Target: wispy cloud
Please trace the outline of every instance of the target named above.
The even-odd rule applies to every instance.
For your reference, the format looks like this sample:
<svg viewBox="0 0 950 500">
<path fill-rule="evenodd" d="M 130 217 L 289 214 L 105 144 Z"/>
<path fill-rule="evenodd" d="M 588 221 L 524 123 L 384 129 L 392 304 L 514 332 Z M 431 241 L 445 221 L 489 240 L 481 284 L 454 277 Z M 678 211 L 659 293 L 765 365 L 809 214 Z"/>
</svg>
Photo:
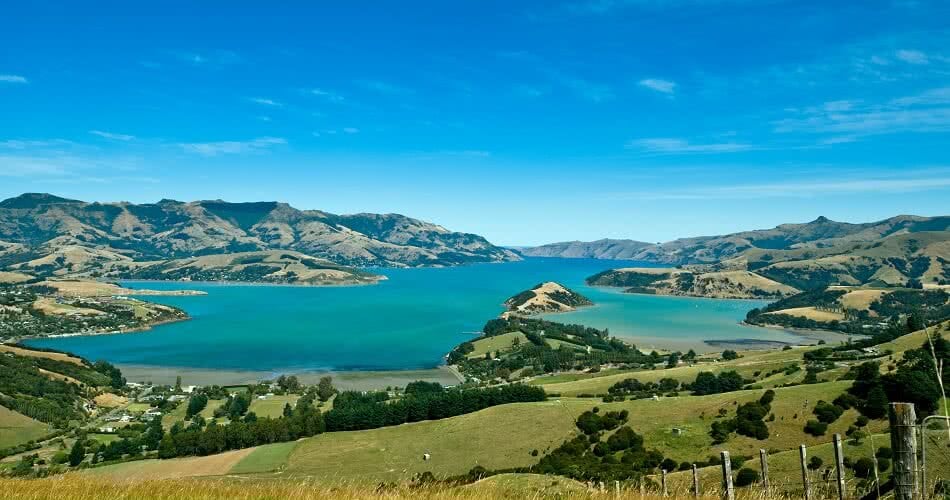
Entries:
<svg viewBox="0 0 950 500">
<path fill-rule="evenodd" d="M 24 84 L 29 83 L 28 79 L 23 76 L 19 75 L 9 74 L 0 74 L 0 82 L 13 83 L 17 83 Z"/>
<path fill-rule="evenodd" d="M 903 49 L 896 52 L 896 57 L 900 60 L 910 64 L 921 65 L 930 63 L 927 54 L 917 50 L 911 50 Z"/>
<path fill-rule="evenodd" d="M 353 127 L 345 127 L 341 130 L 345 133 L 350 134 L 355 134 L 360 132 L 359 128 Z"/>
<path fill-rule="evenodd" d="M 267 106 L 277 107 L 281 107 L 284 105 L 277 101 L 267 98 L 254 97 L 249 99 L 251 102 Z"/>
<path fill-rule="evenodd" d="M 391 95 L 405 95 L 415 93 L 412 89 L 382 81 L 376 80 L 357 80 L 353 83 L 363 88 L 380 94 Z"/>
<path fill-rule="evenodd" d="M 194 153 L 204 156 L 215 156 L 229 154 L 238 154 L 251 153 L 265 151 L 275 146 L 287 144 L 286 139 L 275 137 L 261 137 L 246 141 L 226 141 L 195 143 L 180 143 L 177 145 L 187 152 Z"/>
<path fill-rule="evenodd" d="M 790 110 L 793 116 L 773 122 L 777 133 L 819 133 L 842 134 L 854 136 L 890 134 L 908 132 L 943 132 L 950 131 L 950 87 L 942 87 L 880 103 L 865 103 L 857 101 L 834 101 L 802 110 Z"/>
<path fill-rule="evenodd" d="M 650 78 L 639 81 L 639 85 L 655 91 L 667 94 L 673 94 L 675 91 L 676 83 L 668 80 Z"/>
<path fill-rule="evenodd" d="M 640 150 L 648 153 L 663 154 L 704 154 L 731 153 L 747 151 L 754 149 L 753 145 L 734 142 L 726 142 L 694 144 L 685 139 L 679 138 L 646 138 L 629 141 L 626 148 Z"/>
<path fill-rule="evenodd" d="M 938 168 L 931 172 L 910 172 L 900 177 L 881 176 L 868 173 L 862 176 L 836 180 L 791 181 L 712 186 L 677 190 L 619 193 L 615 195 L 624 198 L 645 199 L 686 200 L 735 199 L 794 197 L 805 198 L 818 196 L 872 193 L 900 193 L 924 191 L 942 190 L 950 188 L 950 169 Z"/>
<path fill-rule="evenodd" d="M 210 50 L 212 51 L 194 52 L 178 52 L 173 54 L 181 61 L 196 66 L 207 66 L 211 67 L 229 65 L 239 63 L 243 60 L 237 53 L 229 50 Z"/>
<path fill-rule="evenodd" d="M 108 132 L 99 130 L 90 130 L 89 133 L 93 135 L 112 140 L 123 141 L 128 142 L 136 139 L 136 137 L 132 135 Z"/>
<path fill-rule="evenodd" d="M 601 103 L 612 100 L 616 98 L 610 86 L 571 76 L 566 75 L 556 72 L 551 72 L 556 81 L 571 91 L 579 97 L 594 103 Z"/>
<path fill-rule="evenodd" d="M 55 147 L 70 146 L 76 145 L 71 141 L 60 139 L 10 139 L 6 140 L 0 141 L 0 148 L 20 150 L 29 149 L 38 149 Z"/>
<path fill-rule="evenodd" d="M 323 98 L 329 101 L 334 102 L 342 102 L 346 99 L 342 95 L 326 90 L 319 88 L 306 89 L 306 93 Z"/>
</svg>

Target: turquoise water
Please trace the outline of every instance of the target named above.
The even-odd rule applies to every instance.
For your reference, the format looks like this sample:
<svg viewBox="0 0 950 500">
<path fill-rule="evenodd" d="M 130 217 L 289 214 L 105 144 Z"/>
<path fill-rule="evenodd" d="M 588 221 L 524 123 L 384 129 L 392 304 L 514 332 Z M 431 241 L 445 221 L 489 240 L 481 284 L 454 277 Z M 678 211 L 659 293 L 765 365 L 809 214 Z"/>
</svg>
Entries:
<svg viewBox="0 0 950 500">
<path fill-rule="evenodd" d="M 156 327 L 150 331 L 125 334 L 31 340 L 28 344 L 73 352 L 91 359 L 106 359 L 112 363 L 213 369 L 281 371 L 414 369 L 436 367 L 453 346 L 472 337 L 484 323 L 503 311 L 502 302 L 508 297 L 543 281 L 556 280 L 591 298 L 598 306 L 558 316 L 554 319 L 608 328 L 613 335 L 627 337 L 641 346 L 701 347 L 704 339 L 763 339 L 795 342 L 796 336 L 785 331 L 739 326 L 746 312 L 764 302 L 661 297 L 625 294 L 613 290 L 585 287 L 583 278 L 605 269 L 632 265 L 628 262 L 575 259 L 530 259 L 518 263 L 476 265 L 439 269 L 378 269 L 390 279 L 374 286 L 315 287 L 233 285 L 168 282 L 129 283 L 125 286 L 156 289 L 193 289 L 207 291 L 207 296 L 148 297 L 155 301 L 185 309 L 194 319 Z"/>
</svg>

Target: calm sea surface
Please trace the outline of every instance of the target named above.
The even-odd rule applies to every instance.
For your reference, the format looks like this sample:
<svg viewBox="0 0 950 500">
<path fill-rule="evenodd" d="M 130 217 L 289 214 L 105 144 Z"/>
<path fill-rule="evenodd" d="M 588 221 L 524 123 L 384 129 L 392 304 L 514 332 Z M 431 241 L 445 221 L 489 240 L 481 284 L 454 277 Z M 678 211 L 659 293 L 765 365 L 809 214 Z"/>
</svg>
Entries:
<svg viewBox="0 0 950 500">
<path fill-rule="evenodd" d="M 376 286 L 324 287 L 268 286 L 153 282 L 129 282 L 125 286 L 156 289 L 193 289 L 207 291 L 207 296 L 147 298 L 187 310 L 193 320 L 159 326 L 147 332 L 125 334 L 31 340 L 28 344 L 73 352 L 89 358 L 125 364 L 235 370 L 300 371 L 339 370 L 386 370 L 436 367 L 453 346 L 474 336 L 485 322 L 502 312 L 504 299 L 542 281 L 555 280 L 589 297 L 598 305 L 572 313 L 553 315 L 552 319 L 609 329 L 612 335 L 624 337 L 643 347 L 703 348 L 703 340 L 759 339 L 795 342 L 801 339 L 786 331 L 740 326 L 739 322 L 748 310 L 766 302 L 664 297 L 624 294 L 615 290 L 586 287 L 583 278 L 605 269 L 643 264 L 602 260 L 537 258 L 515 263 L 475 265 L 441 269 L 377 269 L 389 279 Z"/>
</svg>

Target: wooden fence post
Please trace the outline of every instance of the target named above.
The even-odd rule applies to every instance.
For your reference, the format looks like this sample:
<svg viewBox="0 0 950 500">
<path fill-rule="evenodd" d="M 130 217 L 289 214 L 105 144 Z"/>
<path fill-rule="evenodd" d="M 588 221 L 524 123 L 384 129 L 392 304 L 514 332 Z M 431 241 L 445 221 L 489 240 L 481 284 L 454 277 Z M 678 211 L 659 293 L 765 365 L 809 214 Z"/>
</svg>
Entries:
<svg viewBox="0 0 950 500">
<path fill-rule="evenodd" d="M 619 480 L 615 480 L 614 488 L 615 490 L 615 494 L 619 499 L 620 493 L 620 482 Z"/>
<path fill-rule="evenodd" d="M 762 480 L 762 487 L 767 493 L 769 489 L 769 480 L 768 476 L 769 472 L 768 470 L 767 453 L 765 449 L 759 449 L 760 459 L 760 464 Z"/>
<path fill-rule="evenodd" d="M 847 497 L 845 479 L 844 456 L 843 452 L 841 435 L 837 433 L 833 435 L 833 441 L 836 473 L 836 477 L 838 496 L 839 500 L 843 500 Z"/>
<path fill-rule="evenodd" d="M 917 500 L 920 491 L 917 480 L 917 434 L 915 408 L 912 403 L 891 403 L 889 415 L 891 434 L 891 445 L 893 452 L 894 460 L 892 476 L 895 488 L 895 500 Z"/>
<path fill-rule="evenodd" d="M 645 481 L 646 479 L 645 477 L 641 477 L 640 484 L 640 494 L 641 498 L 645 497 L 646 489 Z"/>
<path fill-rule="evenodd" d="M 667 470 L 665 469 L 661 469 L 661 480 L 662 496 L 667 496 Z"/>
<path fill-rule="evenodd" d="M 806 448 L 804 444 L 800 444 L 800 458 L 802 475 L 803 487 L 803 494 L 804 500 L 810 500 L 811 498 L 810 482 L 808 474 L 807 464 L 806 457 Z"/>
<path fill-rule="evenodd" d="M 734 500 L 734 490 L 730 456 L 728 451 L 722 451 L 721 453 L 724 496 L 725 500 Z"/>
<path fill-rule="evenodd" d="M 694 498 L 699 498 L 700 494 L 699 477 L 698 473 L 698 469 L 695 463 L 692 466 L 692 481 Z"/>
</svg>

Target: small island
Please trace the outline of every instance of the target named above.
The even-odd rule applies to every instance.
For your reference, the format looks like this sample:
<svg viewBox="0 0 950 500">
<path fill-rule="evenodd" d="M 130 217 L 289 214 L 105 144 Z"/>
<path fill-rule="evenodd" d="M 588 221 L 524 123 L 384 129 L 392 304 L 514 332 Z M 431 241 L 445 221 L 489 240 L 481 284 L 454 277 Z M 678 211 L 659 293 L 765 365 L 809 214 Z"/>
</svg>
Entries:
<svg viewBox="0 0 950 500">
<path fill-rule="evenodd" d="M 560 284 L 552 281 L 541 283 L 531 289 L 519 293 L 505 301 L 507 311 L 502 316 L 513 315 L 528 315 L 557 312 L 567 312 L 572 311 L 579 307 L 584 307 L 593 305 L 592 301 L 580 294 L 567 288 Z"/>
</svg>

